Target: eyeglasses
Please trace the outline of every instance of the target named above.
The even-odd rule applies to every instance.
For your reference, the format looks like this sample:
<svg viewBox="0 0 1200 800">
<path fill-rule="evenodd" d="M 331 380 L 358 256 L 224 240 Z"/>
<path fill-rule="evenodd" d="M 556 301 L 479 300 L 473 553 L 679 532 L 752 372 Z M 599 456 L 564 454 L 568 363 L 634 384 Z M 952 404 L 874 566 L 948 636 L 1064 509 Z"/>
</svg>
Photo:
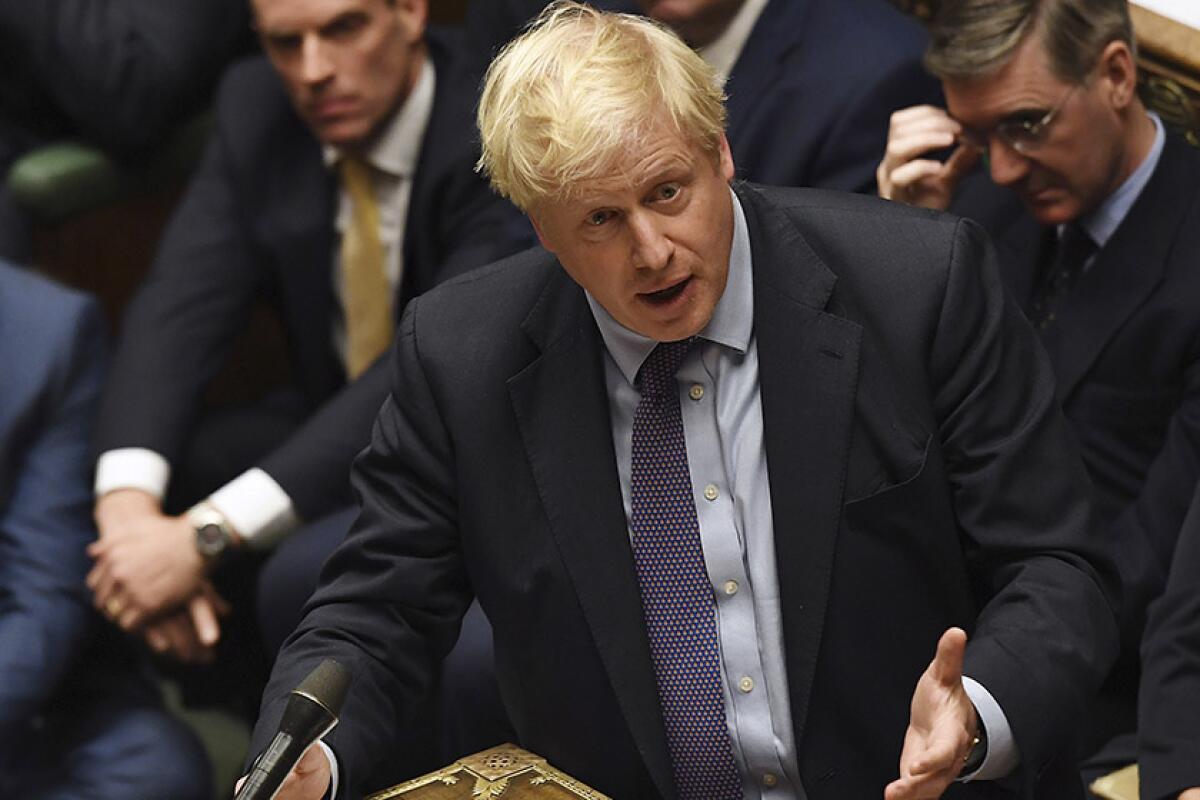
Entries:
<svg viewBox="0 0 1200 800">
<path fill-rule="evenodd" d="M 1049 128 L 1078 86 L 1074 86 L 1066 92 L 1057 104 L 1038 119 L 1009 119 L 1001 121 L 988 130 L 970 129 L 964 125 L 957 138 L 960 144 L 986 154 L 993 136 L 1018 153 L 1025 154 L 1035 151 L 1045 142 Z"/>
</svg>

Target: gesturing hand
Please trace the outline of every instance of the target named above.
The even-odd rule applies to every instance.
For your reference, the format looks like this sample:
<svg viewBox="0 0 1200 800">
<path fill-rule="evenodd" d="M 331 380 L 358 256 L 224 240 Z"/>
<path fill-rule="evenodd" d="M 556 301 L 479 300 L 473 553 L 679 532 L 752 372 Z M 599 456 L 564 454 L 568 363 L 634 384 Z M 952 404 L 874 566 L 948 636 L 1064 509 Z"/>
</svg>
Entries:
<svg viewBox="0 0 1200 800">
<path fill-rule="evenodd" d="M 910 723 L 906 733 L 900 761 L 900 778 L 885 787 L 885 800 L 931 800 L 939 797 L 959 774 L 977 732 L 976 712 L 962 684 L 962 668 L 967 636 L 960 628 L 950 628 L 940 638 L 934 659 L 918 681 L 912 700 Z"/>
</svg>

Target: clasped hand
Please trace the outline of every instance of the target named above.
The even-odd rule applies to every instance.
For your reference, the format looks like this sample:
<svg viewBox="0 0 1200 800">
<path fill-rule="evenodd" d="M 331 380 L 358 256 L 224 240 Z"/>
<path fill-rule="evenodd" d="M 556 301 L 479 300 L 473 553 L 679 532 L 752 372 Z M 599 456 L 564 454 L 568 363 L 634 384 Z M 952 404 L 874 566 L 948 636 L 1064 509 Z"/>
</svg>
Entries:
<svg viewBox="0 0 1200 800">
<path fill-rule="evenodd" d="M 156 500 L 142 491 L 126 489 L 106 494 L 96 504 L 96 521 L 101 537 L 87 549 L 95 564 L 86 579 L 97 609 L 125 631 L 140 634 L 152 649 L 190 663 L 209 660 L 220 635 L 219 619 L 230 609 L 207 580 L 203 560 L 195 549 L 193 528 L 186 518 L 163 515 Z"/>
</svg>

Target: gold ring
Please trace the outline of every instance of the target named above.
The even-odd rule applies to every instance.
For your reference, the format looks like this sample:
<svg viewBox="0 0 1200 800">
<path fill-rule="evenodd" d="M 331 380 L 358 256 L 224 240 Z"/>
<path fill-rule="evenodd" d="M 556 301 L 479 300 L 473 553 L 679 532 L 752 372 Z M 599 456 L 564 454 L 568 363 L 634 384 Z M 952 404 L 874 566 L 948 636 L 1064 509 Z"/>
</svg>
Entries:
<svg viewBox="0 0 1200 800">
<path fill-rule="evenodd" d="M 105 604 L 105 609 L 111 618 L 117 618 L 122 610 L 123 606 L 119 599 L 115 598 L 109 598 Z"/>
</svg>

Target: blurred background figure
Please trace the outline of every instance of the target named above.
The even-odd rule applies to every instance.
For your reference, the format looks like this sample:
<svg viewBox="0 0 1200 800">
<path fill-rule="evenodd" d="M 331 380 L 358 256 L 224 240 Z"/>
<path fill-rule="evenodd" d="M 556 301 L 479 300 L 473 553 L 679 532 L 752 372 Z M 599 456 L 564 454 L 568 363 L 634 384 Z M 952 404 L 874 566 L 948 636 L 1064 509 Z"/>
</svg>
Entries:
<svg viewBox="0 0 1200 800">
<path fill-rule="evenodd" d="M 779 186 L 808 186 L 869 192 L 874 190 L 874 168 L 882 154 L 890 112 L 913 104 L 941 102 L 937 84 L 921 66 L 920 57 L 928 37 L 920 24 L 885 0 L 598 0 L 591 5 L 604 10 L 643 13 L 670 26 L 727 79 L 728 134 L 738 178 Z M 477 58 L 476 71 L 480 75 L 497 50 L 548 3 L 543 0 L 472 0 L 465 23 L 469 50 Z"/>
<path fill-rule="evenodd" d="M 90 564 L 85 549 L 96 535 L 91 518 L 91 433 L 105 367 L 104 331 L 97 307 L 82 296 L 0 262 L 0 457 L 0 796 L 36 800 L 83 798 L 144 798 L 148 800 L 207 800 L 211 793 L 207 761 L 196 740 L 160 708 L 158 694 L 134 647 L 93 612 L 84 579 Z"/>
<path fill-rule="evenodd" d="M 34 3 L 0 3 L 0 175 L 24 152 L 51 139 L 78 138 L 99 146 L 120 161 L 133 161 L 163 143 L 180 124 L 205 106 L 222 70 L 234 56 L 254 45 L 246 2 L 240 0 L 44 0 Z M 29 256 L 29 219 L 0 181 L 0 257 L 22 260 Z"/>
</svg>

